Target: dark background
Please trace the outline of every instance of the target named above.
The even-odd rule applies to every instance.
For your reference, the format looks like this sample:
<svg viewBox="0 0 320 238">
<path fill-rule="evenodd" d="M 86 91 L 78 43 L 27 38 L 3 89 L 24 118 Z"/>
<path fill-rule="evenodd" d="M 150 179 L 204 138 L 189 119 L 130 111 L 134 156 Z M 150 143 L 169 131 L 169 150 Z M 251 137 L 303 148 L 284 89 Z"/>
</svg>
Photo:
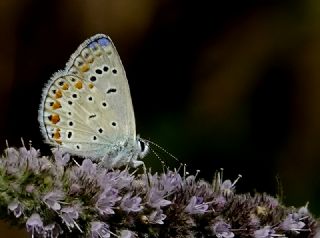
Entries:
<svg viewBox="0 0 320 238">
<path fill-rule="evenodd" d="M 227 1 L 145 0 L 60 0 L 53 1 L 32 0 L 0 1 L 1 36 L 0 41 L 0 105 L 1 109 L 0 126 L 0 148 L 4 150 L 6 138 L 11 146 L 21 146 L 20 138 L 33 141 L 34 146 L 47 153 L 48 147 L 43 144 L 37 120 L 37 112 L 43 86 L 54 72 L 64 67 L 71 54 L 85 39 L 97 33 L 107 33 L 113 40 L 121 57 L 128 76 L 136 117 L 137 131 L 141 136 L 157 143 L 188 165 L 188 170 L 193 173 L 200 168 L 200 177 L 210 180 L 217 169 L 224 168 L 225 178 L 235 179 L 241 173 L 243 177 L 237 185 L 238 192 L 266 192 L 276 196 L 279 187 L 277 176 L 283 189 L 285 204 L 300 207 L 310 201 L 309 207 L 314 214 L 320 215 L 320 205 L 318 201 L 320 190 L 319 164 L 320 158 L 320 2 L 316 0 L 292 1 L 245 1 L 231 0 Z M 152 155 L 145 160 L 148 166 L 160 167 L 160 162 Z M 173 159 L 159 151 L 162 159 L 171 166 L 180 166 Z"/>
</svg>

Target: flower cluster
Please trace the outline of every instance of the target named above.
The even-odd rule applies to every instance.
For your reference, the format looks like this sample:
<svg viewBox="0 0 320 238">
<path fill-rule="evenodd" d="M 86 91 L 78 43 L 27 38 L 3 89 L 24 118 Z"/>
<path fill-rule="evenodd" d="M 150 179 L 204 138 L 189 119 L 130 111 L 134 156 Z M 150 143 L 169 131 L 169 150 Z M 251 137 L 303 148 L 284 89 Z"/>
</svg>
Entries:
<svg viewBox="0 0 320 238">
<path fill-rule="evenodd" d="M 88 237 L 99 238 L 118 237 L 122 238 L 145 237 L 216 237 L 221 238 L 244 237 L 266 238 L 277 237 L 315 237 L 318 229 L 318 224 L 309 212 L 306 206 L 299 209 L 286 207 L 273 197 L 265 194 L 258 194 L 252 195 L 235 193 L 235 184 L 228 180 L 222 181 L 218 172 L 212 184 L 198 179 L 192 175 L 181 175 L 176 171 L 168 170 L 161 174 L 147 172 L 139 173 L 135 171 L 131 173 L 128 168 L 108 170 L 99 166 L 88 159 L 84 159 L 79 166 L 67 155 L 56 149 L 51 157 L 41 156 L 38 150 L 23 147 L 19 149 L 11 148 L 6 149 L 0 161 L 0 204 L 3 218 L 10 219 L 25 225 L 27 229 L 34 237 Z"/>
</svg>

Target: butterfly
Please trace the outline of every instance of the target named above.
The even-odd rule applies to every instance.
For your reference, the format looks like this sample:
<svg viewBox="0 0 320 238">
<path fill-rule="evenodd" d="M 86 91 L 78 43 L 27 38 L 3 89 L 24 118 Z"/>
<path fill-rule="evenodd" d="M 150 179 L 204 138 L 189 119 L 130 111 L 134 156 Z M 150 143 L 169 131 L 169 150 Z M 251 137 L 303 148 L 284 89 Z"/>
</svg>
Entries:
<svg viewBox="0 0 320 238">
<path fill-rule="evenodd" d="M 123 65 L 112 41 L 107 35 L 97 34 L 83 42 L 71 56 L 64 70 L 55 72 L 43 90 L 38 117 L 42 134 L 47 143 L 73 155 L 88 158 L 98 162 L 108 168 L 119 167 L 125 165 L 137 167 L 144 163 L 140 160 L 148 153 L 148 143 L 136 135 L 134 112 L 128 83 Z"/>
</svg>

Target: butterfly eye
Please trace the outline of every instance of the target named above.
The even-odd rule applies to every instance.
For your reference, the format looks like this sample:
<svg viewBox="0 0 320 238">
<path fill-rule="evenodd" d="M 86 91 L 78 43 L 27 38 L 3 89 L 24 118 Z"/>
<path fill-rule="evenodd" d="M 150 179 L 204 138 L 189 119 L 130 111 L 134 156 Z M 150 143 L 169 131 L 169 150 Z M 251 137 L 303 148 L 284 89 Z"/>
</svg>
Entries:
<svg viewBox="0 0 320 238">
<path fill-rule="evenodd" d="M 141 151 L 142 153 L 145 149 L 145 143 L 144 142 L 140 140 L 139 143 Z"/>
<path fill-rule="evenodd" d="M 138 142 L 137 140 L 138 146 L 140 150 L 139 157 L 142 158 L 147 154 L 149 150 L 149 146 L 148 142 L 143 141 L 143 140 L 139 139 Z"/>
</svg>

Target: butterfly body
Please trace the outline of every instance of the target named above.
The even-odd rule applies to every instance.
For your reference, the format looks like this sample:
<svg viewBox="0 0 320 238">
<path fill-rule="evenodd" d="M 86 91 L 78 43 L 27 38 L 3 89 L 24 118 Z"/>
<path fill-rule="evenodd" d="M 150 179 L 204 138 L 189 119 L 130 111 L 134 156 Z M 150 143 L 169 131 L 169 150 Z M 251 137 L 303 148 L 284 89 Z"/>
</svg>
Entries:
<svg viewBox="0 0 320 238">
<path fill-rule="evenodd" d="M 54 74 L 44 89 L 39 112 L 39 120 L 42 133 L 47 143 L 60 148 L 64 151 L 69 153 L 101 162 L 105 167 L 117 167 L 128 164 L 136 167 L 144 163 L 137 158 L 142 158 L 145 154 L 147 147 L 142 139 L 137 138 L 136 134 L 134 113 L 129 88 L 124 69 L 119 56 L 110 38 L 101 33 L 90 38 L 80 45 L 68 62 L 65 69 Z"/>
</svg>

